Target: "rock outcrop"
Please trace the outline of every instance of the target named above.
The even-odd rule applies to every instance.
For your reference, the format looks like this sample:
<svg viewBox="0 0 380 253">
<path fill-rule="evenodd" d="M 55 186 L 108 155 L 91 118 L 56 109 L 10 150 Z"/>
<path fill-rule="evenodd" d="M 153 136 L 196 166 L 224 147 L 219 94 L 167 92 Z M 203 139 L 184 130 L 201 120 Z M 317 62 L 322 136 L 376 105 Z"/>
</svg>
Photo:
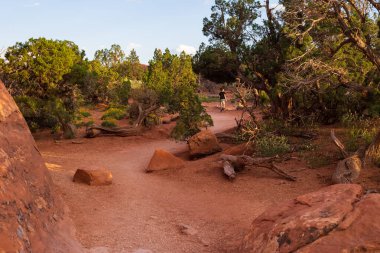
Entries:
<svg viewBox="0 0 380 253">
<path fill-rule="evenodd" d="M 192 158 L 196 158 L 213 154 L 222 151 L 222 148 L 221 148 L 215 135 L 209 130 L 203 130 L 190 138 L 188 141 L 190 155 Z"/>
<path fill-rule="evenodd" d="M 12 98 L 8 93 L 2 82 L 0 82 L 0 211 L 0 252 L 53 252 L 57 253 L 64 252 L 82 252 L 81 246 L 77 243 L 72 234 L 72 226 L 65 214 L 65 205 L 55 190 L 50 176 L 26 123 Z"/>
<path fill-rule="evenodd" d="M 106 169 L 77 169 L 76 173 L 74 174 L 73 181 L 75 182 L 79 182 L 87 184 L 93 186 L 97 186 L 108 185 L 112 184 L 112 172 Z"/>
<path fill-rule="evenodd" d="M 160 171 L 162 170 L 177 169 L 183 168 L 185 164 L 183 160 L 164 150 L 158 149 L 157 149 L 153 155 L 146 170 L 146 172 Z"/>
<path fill-rule="evenodd" d="M 363 195 L 363 190 L 361 186 L 352 184 L 339 184 L 324 188 L 318 191 L 301 196 L 295 199 L 272 207 L 255 219 L 248 234 L 244 239 L 239 251 L 246 253 L 253 252 L 257 253 L 292 252 L 307 253 L 334 252 L 380 252 L 380 242 L 379 238 L 380 230 L 380 219 L 379 215 L 380 201 L 380 194 L 375 194 Z"/>
</svg>

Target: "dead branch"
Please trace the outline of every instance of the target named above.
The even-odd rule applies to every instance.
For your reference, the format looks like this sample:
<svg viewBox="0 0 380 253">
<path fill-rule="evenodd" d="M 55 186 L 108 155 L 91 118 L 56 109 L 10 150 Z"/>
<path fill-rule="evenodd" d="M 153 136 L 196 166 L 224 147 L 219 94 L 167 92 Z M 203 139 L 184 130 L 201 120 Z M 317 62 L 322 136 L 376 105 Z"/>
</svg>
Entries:
<svg viewBox="0 0 380 253">
<path fill-rule="evenodd" d="M 255 158 L 245 155 L 238 156 L 228 155 L 220 155 L 223 162 L 224 173 L 231 179 L 236 177 L 236 172 L 244 170 L 246 166 L 262 167 L 270 170 L 274 172 L 287 180 L 292 181 L 296 181 L 296 177 L 290 175 L 279 168 L 273 162 L 276 158 L 273 157 L 269 158 Z"/>
<path fill-rule="evenodd" d="M 141 125 L 146 117 L 151 113 L 158 109 L 159 107 L 159 105 L 153 105 L 146 109 L 143 109 L 142 103 L 141 105 L 139 102 L 138 106 L 139 114 L 137 119 L 134 125 L 137 127 Z"/>
<path fill-rule="evenodd" d="M 223 164 L 224 174 L 227 175 L 230 180 L 231 180 L 235 179 L 236 175 L 236 173 L 233 166 L 232 165 L 229 161 L 224 161 Z"/>
<path fill-rule="evenodd" d="M 345 147 L 343 143 L 335 136 L 335 131 L 333 130 L 331 130 L 330 135 L 335 145 L 337 146 L 344 158 L 348 158 L 349 156 L 347 152 L 345 151 Z"/>
<path fill-rule="evenodd" d="M 349 155 L 345 150 L 345 148 L 341 141 L 335 136 L 334 130 L 331 130 L 330 135 L 334 143 L 338 148 L 342 154 L 346 158 L 339 162 L 333 175 L 332 178 L 333 183 L 338 184 L 353 183 L 359 176 L 362 169 L 364 165 L 364 156 L 365 152 L 360 152 L 360 149 L 353 154 L 354 155 Z"/>
<path fill-rule="evenodd" d="M 113 128 L 109 128 L 98 126 L 91 126 L 93 127 L 88 127 L 86 130 L 86 138 L 92 138 L 100 136 L 109 135 L 114 135 L 122 137 L 132 136 L 136 136 L 141 134 L 141 128 L 137 127 L 127 127 Z"/>
</svg>

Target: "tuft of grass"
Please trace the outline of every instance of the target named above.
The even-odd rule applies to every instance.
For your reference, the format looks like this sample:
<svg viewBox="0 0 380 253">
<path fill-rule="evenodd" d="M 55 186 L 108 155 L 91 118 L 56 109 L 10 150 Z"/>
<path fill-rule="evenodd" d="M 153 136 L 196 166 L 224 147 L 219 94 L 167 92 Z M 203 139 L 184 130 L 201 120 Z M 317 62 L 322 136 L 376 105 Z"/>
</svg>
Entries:
<svg viewBox="0 0 380 253">
<path fill-rule="evenodd" d="M 343 126 L 347 127 L 351 127 L 361 120 L 361 117 L 356 113 L 348 112 L 342 116 L 340 120 L 343 125 Z"/>
<path fill-rule="evenodd" d="M 95 123 L 93 119 L 90 120 L 84 123 L 84 126 L 89 127 L 93 126 Z"/>
<path fill-rule="evenodd" d="M 91 113 L 90 113 L 86 111 L 79 111 L 79 113 L 82 117 L 87 118 L 91 116 Z"/>
<path fill-rule="evenodd" d="M 218 96 L 211 96 L 203 95 L 199 95 L 200 101 L 203 103 L 204 102 L 208 103 L 213 102 L 219 102 L 220 100 Z"/>
<path fill-rule="evenodd" d="M 287 153 L 291 150 L 286 137 L 284 136 L 269 135 L 265 135 L 263 136 L 259 136 L 256 140 L 256 148 L 260 155 L 265 156 L 270 156 L 281 155 Z"/>
<path fill-rule="evenodd" d="M 117 108 L 109 108 L 103 115 L 101 118 L 102 120 L 106 120 L 111 119 L 120 120 L 124 118 L 125 118 L 126 114 L 125 110 Z"/>
<path fill-rule="evenodd" d="M 377 128 L 370 121 L 366 120 L 359 120 L 361 121 L 354 122 L 356 123 L 350 126 L 348 133 L 348 138 L 345 144 L 348 151 L 352 152 L 357 150 L 360 146 L 364 145 L 368 145 L 371 143 L 375 136 L 377 132 Z"/>
<path fill-rule="evenodd" d="M 108 119 L 106 120 L 105 120 L 100 124 L 104 127 L 112 128 L 117 127 L 117 124 L 115 120 L 113 119 Z"/>
</svg>

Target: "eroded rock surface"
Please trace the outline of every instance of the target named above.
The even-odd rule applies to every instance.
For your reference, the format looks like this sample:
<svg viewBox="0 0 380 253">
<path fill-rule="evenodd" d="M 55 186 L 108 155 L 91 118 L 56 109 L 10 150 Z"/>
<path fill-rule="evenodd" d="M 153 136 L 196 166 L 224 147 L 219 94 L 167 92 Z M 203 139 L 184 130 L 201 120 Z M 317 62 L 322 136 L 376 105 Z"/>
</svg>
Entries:
<svg viewBox="0 0 380 253">
<path fill-rule="evenodd" d="M 239 251 L 260 253 L 265 252 L 279 252 L 283 253 L 290 252 L 380 252 L 380 242 L 379 238 L 380 230 L 380 219 L 379 215 L 380 201 L 380 194 L 372 194 L 363 196 L 363 190 L 361 186 L 353 184 L 339 184 L 324 188 L 319 191 L 300 196 L 293 200 L 282 203 L 271 207 L 257 218 L 253 221 L 250 232 L 244 239 Z"/>
<path fill-rule="evenodd" d="M 13 100 L 6 90 L 2 82 L 0 80 L 0 211 L 0 252 L 53 252 L 57 253 L 64 252 L 82 252 L 81 246 L 73 239 L 71 223 L 66 219 L 64 203 L 53 187 L 52 181 L 25 121 Z"/>
<path fill-rule="evenodd" d="M 209 155 L 222 151 L 222 150 L 216 137 L 210 130 L 203 130 L 190 138 L 188 141 L 190 156 L 193 158 L 195 158 Z"/>
</svg>

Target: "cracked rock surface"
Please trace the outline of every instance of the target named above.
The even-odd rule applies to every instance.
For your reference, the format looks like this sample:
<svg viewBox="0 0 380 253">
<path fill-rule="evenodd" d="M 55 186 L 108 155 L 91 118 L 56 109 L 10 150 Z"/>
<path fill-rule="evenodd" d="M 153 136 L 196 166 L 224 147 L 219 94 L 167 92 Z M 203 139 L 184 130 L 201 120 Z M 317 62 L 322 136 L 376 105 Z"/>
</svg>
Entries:
<svg viewBox="0 0 380 253">
<path fill-rule="evenodd" d="M 301 253 L 322 252 L 375 252 L 380 251 L 380 219 L 379 215 L 380 205 L 380 194 L 372 194 L 364 195 L 362 187 L 354 184 L 341 184 L 323 188 L 315 192 L 303 195 L 296 198 L 271 207 L 253 221 L 250 231 L 245 237 L 239 249 L 240 252 L 272 252 L 297 252 Z"/>
<path fill-rule="evenodd" d="M 83 251 L 72 235 L 73 228 L 65 213 L 65 206 L 59 195 L 55 190 L 52 181 L 25 121 L 13 99 L 6 90 L 4 85 L 0 80 L 0 211 L 0 252 L 70 252 L 74 253 Z"/>
</svg>

